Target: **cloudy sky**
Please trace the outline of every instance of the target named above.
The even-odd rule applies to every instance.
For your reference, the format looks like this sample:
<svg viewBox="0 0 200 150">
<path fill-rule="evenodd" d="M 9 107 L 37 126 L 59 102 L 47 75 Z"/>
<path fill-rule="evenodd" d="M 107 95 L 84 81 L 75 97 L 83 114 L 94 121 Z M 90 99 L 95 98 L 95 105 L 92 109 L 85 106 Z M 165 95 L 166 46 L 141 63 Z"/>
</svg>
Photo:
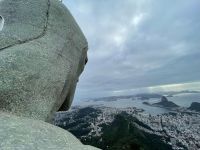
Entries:
<svg viewBox="0 0 200 150">
<path fill-rule="evenodd" d="M 75 18 L 83 31 L 89 42 L 89 61 L 79 81 L 75 97 L 76 101 L 92 97 L 101 97 L 115 95 L 131 94 L 137 92 L 152 92 L 162 90 L 178 90 L 187 89 L 200 90 L 200 4 L 200 0 L 111 0 L 64 0 L 64 2 Z"/>
</svg>

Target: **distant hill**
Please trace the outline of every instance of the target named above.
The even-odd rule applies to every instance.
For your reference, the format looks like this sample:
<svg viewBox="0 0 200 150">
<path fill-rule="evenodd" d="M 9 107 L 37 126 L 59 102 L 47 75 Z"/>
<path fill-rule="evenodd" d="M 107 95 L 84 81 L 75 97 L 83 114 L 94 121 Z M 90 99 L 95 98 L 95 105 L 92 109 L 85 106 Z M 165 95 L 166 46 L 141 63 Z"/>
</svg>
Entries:
<svg viewBox="0 0 200 150">
<path fill-rule="evenodd" d="M 151 104 L 147 102 L 143 102 L 143 104 L 150 105 L 150 106 L 154 106 L 166 108 L 176 108 L 180 107 L 171 101 L 167 101 L 169 100 L 164 96 L 163 97 L 162 95 L 161 100 L 160 102 Z"/>
<path fill-rule="evenodd" d="M 146 130 L 153 131 L 149 126 L 140 121 L 136 118 L 124 112 L 118 114 L 114 114 L 106 115 L 102 118 L 103 120 L 99 121 L 99 117 L 104 114 L 102 109 L 89 107 L 77 109 L 75 111 L 69 112 L 60 116 L 57 116 L 57 120 L 54 123 L 62 128 L 67 130 L 74 134 L 76 137 L 80 139 L 83 144 L 90 145 L 100 148 L 103 150 L 171 150 L 172 146 L 163 141 L 169 141 L 169 139 L 162 139 L 165 137 L 150 133 L 144 131 Z M 109 122 L 104 122 L 104 118 L 105 120 L 112 120 Z M 103 124 L 99 124 L 100 121 Z"/>
<path fill-rule="evenodd" d="M 91 101 L 89 100 L 96 101 L 115 101 L 121 99 L 132 99 L 136 98 L 142 100 L 147 100 L 153 98 L 162 98 L 163 95 L 166 95 L 166 97 L 173 97 L 174 95 L 181 94 L 191 94 L 200 93 L 200 91 L 195 91 L 186 90 L 182 91 L 170 91 L 166 92 L 152 93 L 144 93 L 129 95 L 113 96 L 104 97 L 98 98 L 88 99 L 84 101 Z"/>
<path fill-rule="evenodd" d="M 155 106 L 159 106 L 167 108 L 173 108 L 180 107 L 171 101 L 167 101 L 169 100 L 164 96 L 162 96 L 161 101 L 157 103 L 151 104 Z"/>
<path fill-rule="evenodd" d="M 188 109 L 200 112 L 200 103 L 196 102 L 193 102 L 189 108 Z"/>
<path fill-rule="evenodd" d="M 104 143 L 104 147 L 100 147 L 103 149 L 114 150 L 161 150 L 171 150 L 172 148 L 171 146 L 167 144 L 162 141 L 162 137 L 152 134 L 150 134 L 141 130 L 136 126 L 135 126 L 133 122 L 139 122 L 137 119 L 130 116 L 126 114 L 118 114 L 120 115 L 116 115 L 114 120 L 111 124 L 103 126 L 103 132 L 102 136 L 101 136 Z"/>
</svg>

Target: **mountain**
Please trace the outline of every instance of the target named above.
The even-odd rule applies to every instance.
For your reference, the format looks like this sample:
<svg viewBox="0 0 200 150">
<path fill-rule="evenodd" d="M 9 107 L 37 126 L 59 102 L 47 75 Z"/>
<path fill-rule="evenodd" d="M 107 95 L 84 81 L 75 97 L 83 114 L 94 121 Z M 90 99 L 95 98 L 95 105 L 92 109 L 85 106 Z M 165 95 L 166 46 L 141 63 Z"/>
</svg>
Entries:
<svg viewBox="0 0 200 150">
<path fill-rule="evenodd" d="M 95 105 L 91 106 L 75 106 L 71 108 L 69 112 L 58 112 L 55 117 L 54 124 L 62 128 L 67 130 L 73 134 L 83 143 L 87 145 L 92 145 L 96 147 L 100 148 L 104 150 L 176 150 L 180 149 L 189 150 L 200 150 L 200 141 L 199 143 L 200 136 L 199 123 L 200 113 L 189 111 L 187 113 L 187 109 L 179 109 L 177 112 L 175 108 L 173 112 L 156 115 L 152 115 L 145 112 L 138 108 L 134 107 L 119 108 L 113 107 L 107 107 L 100 105 Z M 168 102 L 163 96 L 162 100 L 164 103 Z"/>
<path fill-rule="evenodd" d="M 153 106 L 157 106 L 167 108 L 175 108 L 180 107 L 171 101 L 167 101 L 169 100 L 164 96 L 162 96 L 161 101 L 157 103 L 152 104 Z"/>
<path fill-rule="evenodd" d="M 196 102 L 193 102 L 189 108 L 188 109 L 200 112 L 200 103 Z"/>
<path fill-rule="evenodd" d="M 143 150 L 141 149 L 150 150 L 167 150 L 172 149 L 170 145 L 167 144 L 162 141 L 162 137 L 157 135 L 151 134 L 139 129 L 134 123 L 139 122 L 137 123 L 142 123 L 135 118 L 131 117 L 125 113 L 123 114 L 124 113 L 117 115 L 116 115 L 114 121 L 107 125 L 105 124 L 103 127 L 102 141 L 103 143 L 102 149 L 117 150 Z"/>
<path fill-rule="evenodd" d="M 71 132 L 73 134 L 80 139 L 83 144 L 90 145 L 100 148 L 104 150 L 170 150 L 173 148 L 168 144 L 169 138 L 161 136 L 160 134 L 154 134 L 154 130 L 150 127 L 131 115 L 126 112 L 132 111 L 128 109 L 126 111 L 103 107 L 99 108 L 91 107 L 79 108 L 78 107 L 70 112 L 66 113 L 58 113 L 54 124 Z M 137 113 L 137 110 L 133 110 L 133 112 Z"/>
</svg>

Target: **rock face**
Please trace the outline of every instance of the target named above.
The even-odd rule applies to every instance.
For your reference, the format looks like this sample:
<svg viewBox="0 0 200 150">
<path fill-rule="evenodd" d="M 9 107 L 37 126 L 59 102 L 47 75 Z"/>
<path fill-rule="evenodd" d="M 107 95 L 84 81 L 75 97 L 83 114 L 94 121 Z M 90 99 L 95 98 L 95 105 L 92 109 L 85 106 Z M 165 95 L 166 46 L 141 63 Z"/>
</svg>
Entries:
<svg viewBox="0 0 200 150">
<path fill-rule="evenodd" d="M 0 149 L 3 150 L 36 150 L 98 150 L 98 149 L 90 146 L 86 146 L 82 145 L 80 141 L 70 133 L 63 129 L 56 127 L 55 126 L 48 123 L 44 123 L 43 121 L 38 121 L 25 118 L 21 117 L 17 117 L 12 115 L 5 114 L 1 114 L 0 117 Z"/>
<path fill-rule="evenodd" d="M 5 110 L 18 115 L 43 120 L 49 120 L 51 114 L 61 108 L 62 110 L 66 110 L 69 108 L 72 101 L 77 81 L 79 76 L 83 70 L 87 53 L 87 41 L 73 18 L 67 9 L 58 0 L 19 0 L 15 1 L 11 0 L 0 0 L 0 12 L 1 20 L 4 20 L 4 24 L 0 33 L 0 109 Z"/>
<path fill-rule="evenodd" d="M 0 123 L 0 149 L 32 150 L 39 149 L 64 149 L 68 150 L 79 149 L 95 149 L 83 146 L 78 140 L 69 133 L 57 127 L 44 122 L 51 120 L 53 114 L 58 110 L 67 110 L 71 104 L 79 76 L 83 70 L 87 59 L 87 54 L 88 44 L 83 34 L 70 13 L 64 5 L 59 0 L 0 0 Z"/>
<path fill-rule="evenodd" d="M 162 107 L 169 108 L 173 108 L 180 107 L 174 103 L 170 101 L 168 101 L 168 99 L 164 96 L 162 96 L 161 101 L 162 102 L 155 103 L 151 105 Z"/>
<path fill-rule="evenodd" d="M 168 99 L 164 96 L 161 97 L 161 102 L 168 102 Z"/>
</svg>

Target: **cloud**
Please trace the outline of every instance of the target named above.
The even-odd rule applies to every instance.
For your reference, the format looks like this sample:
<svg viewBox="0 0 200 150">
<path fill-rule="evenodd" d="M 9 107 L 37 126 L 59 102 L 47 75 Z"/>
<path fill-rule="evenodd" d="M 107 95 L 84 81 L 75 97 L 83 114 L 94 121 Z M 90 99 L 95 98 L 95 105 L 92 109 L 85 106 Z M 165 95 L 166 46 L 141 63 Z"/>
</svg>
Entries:
<svg viewBox="0 0 200 150">
<path fill-rule="evenodd" d="M 64 2 L 70 10 L 88 39 L 89 45 L 89 61 L 84 72 L 81 77 L 76 93 L 76 99 L 80 99 L 90 97 L 108 96 L 117 93 L 114 91 L 120 91 L 134 89 L 143 89 L 149 87 L 158 86 L 168 84 L 173 84 L 196 81 L 199 81 L 200 71 L 200 43 L 199 45 L 200 35 L 198 32 L 200 28 L 200 21 L 199 17 L 200 11 L 200 0 L 194 0 L 187 1 L 179 0 L 170 0 L 166 1 L 162 0 L 155 1 L 151 0 L 128 0 L 124 1 L 118 0 L 101 1 L 87 0 L 65 0 Z"/>
</svg>

